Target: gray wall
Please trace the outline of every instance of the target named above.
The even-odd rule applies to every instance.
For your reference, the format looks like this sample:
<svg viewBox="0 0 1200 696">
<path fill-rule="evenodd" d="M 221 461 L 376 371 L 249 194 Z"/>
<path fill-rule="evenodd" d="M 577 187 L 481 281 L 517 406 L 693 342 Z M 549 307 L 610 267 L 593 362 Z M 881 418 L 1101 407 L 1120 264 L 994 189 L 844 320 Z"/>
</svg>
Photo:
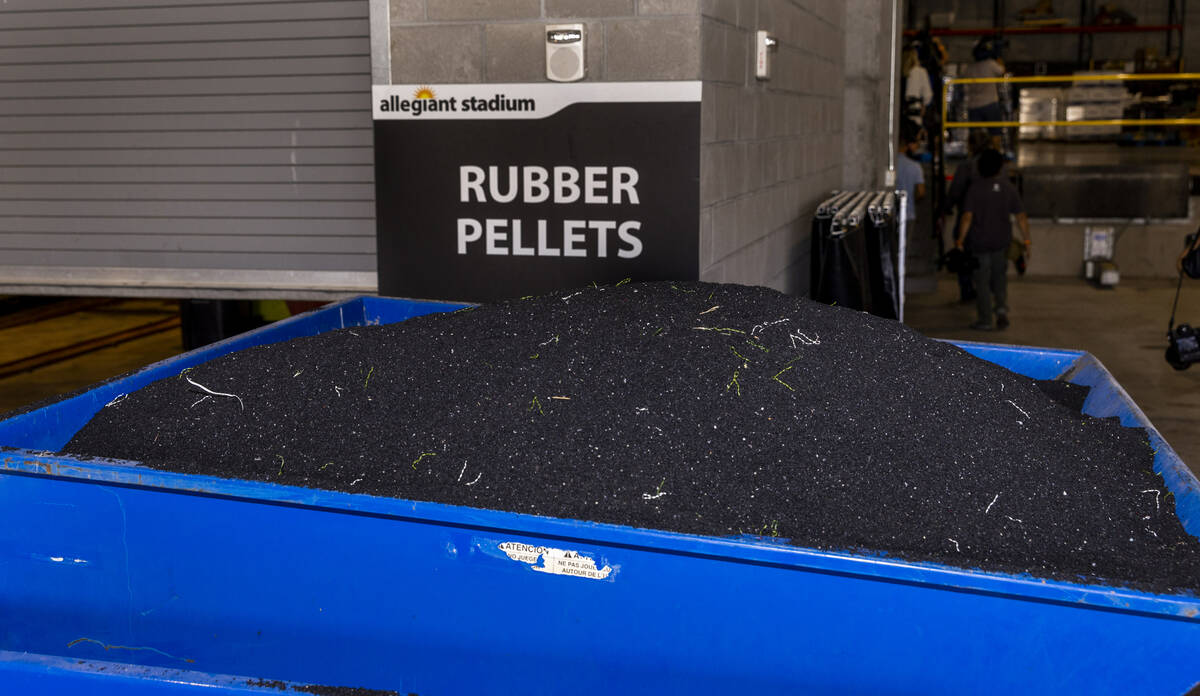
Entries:
<svg viewBox="0 0 1200 696">
<path fill-rule="evenodd" d="M 367 0 L 221 0 L 189 0 L 167 4 L 128 0 L 5 0 L 0 15 L 0 291 L 90 292 L 103 285 L 118 294 L 132 285 L 160 288 L 159 294 L 211 294 L 212 288 L 279 290 L 298 297 L 310 290 L 371 291 L 375 271 L 372 130 L 368 104 L 371 65 Z"/>
<path fill-rule="evenodd" d="M 880 186 L 886 166 L 886 69 L 889 35 L 880 31 L 891 22 L 889 0 L 851 0 L 856 16 L 848 19 L 847 4 L 838 0 L 390 0 L 389 19 L 374 18 L 373 35 L 379 55 L 384 34 L 390 34 L 391 83 L 543 82 L 544 78 L 543 25 L 560 21 L 586 22 L 587 80 L 703 80 L 700 199 L 700 274 L 703 280 L 765 285 L 796 294 L 808 293 L 809 221 L 817 203 L 842 185 Z M 772 32 L 780 41 L 771 81 L 756 81 L 752 68 L 753 34 L 758 28 Z M 852 85 L 846 83 L 848 50 L 854 52 Z M 852 133 L 843 128 L 843 119 L 854 121 Z M 854 164 L 847 164 L 846 149 L 853 149 Z M 854 36 L 847 33 L 847 21 L 854 22 Z"/>
<path fill-rule="evenodd" d="M 702 128 L 701 173 L 701 276 L 703 280 L 766 285 L 789 293 L 804 294 L 808 291 L 811 216 L 817 203 L 843 182 L 843 69 L 845 9 L 841 2 L 792 2 L 788 0 L 761 0 L 757 2 L 706 3 L 703 18 L 702 74 L 705 81 Z M 753 33 L 758 27 L 772 32 L 779 41 L 771 81 L 761 82 L 754 77 L 751 60 Z"/>
<path fill-rule="evenodd" d="M 1197 222 L 1194 214 L 1190 219 L 1125 224 L 1117 220 L 1097 225 L 1115 227 L 1119 237 L 1114 257 L 1122 280 L 1151 278 L 1169 282 L 1178 278 L 1175 262 L 1185 236 L 1196 230 Z M 1083 277 L 1082 251 L 1086 228 L 1090 225 L 1065 223 L 1042 219 L 1031 221 L 1031 234 L 1035 242 L 1036 250 L 1029 262 L 1027 276 L 1070 277 Z M 1189 307 L 1187 299 L 1182 299 L 1183 314 L 1191 314 Z"/>
<path fill-rule="evenodd" d="M 587 81 L 660 80 L 697 79 L 700 71 L 699 32 L 700 20 L 696 10 L 700 0 L 390 0 L 390 26 L 373 25 L 373 35 L 378 42 L 385 29 L 390 29 L 391 83 L 425 83 L 545 82 L 544 28 L 547 23 L 584 22 Z"/>
<path fill-rule="evenodd" d="M 901 24 L 903 20 L 903 7 L 898 7 L 896 25 L 892 24 L 892 0 L 846 0 L 845 55 L 844 77 L 845 85 L 843 120 L 844 150 L 843 189 L 874 189 L 883 186 L 882 174 L 889 165 L 888 150 L 892 147 L 888 132 L 888 85 L 892 63 L 890 37 L 894 30 L 897 47 L 901 46 Z"/>
</svg>

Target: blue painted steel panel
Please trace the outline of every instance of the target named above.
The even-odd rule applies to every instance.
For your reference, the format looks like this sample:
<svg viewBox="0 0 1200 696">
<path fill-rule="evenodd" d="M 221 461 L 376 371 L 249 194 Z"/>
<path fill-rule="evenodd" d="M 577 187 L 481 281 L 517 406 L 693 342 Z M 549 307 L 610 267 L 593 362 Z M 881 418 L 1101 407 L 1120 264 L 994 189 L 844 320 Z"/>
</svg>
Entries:
<svg viewBox="0 0 1200 696">
<path fill-rule="evenodd" d="M 1081 351 L 971 342 L 951 342 L 975 356 L 1003 366 L 1011 370 L 1035 379 L 1047 380 L 1056 379 L 1072 366 L 1078 359 L 1087 354 Z"/>
<path fill-rule="evenodd" d="M 909 692 L 914 693 L 1183 693 L 1200 679 L 1200 598 L 1167 596 L 791 547 L 766 540 L 719 539 L 444 505 L 154 471 L 127 462 L 86 462 L 28 451 L 64 442 L 112 397 L 226 352 L 340 326 L 399 320 L 435 307 L 361 297 L 167 362 L 79 397 L 0 423 L 0 444 L 23 448 L 0 453 L 0 652 L 0 692 L 25 693 L 31 685 L 46 685 L 46 693 L 126 693 L 113 684 L 133 683 L 129 692 L 168 693 L 201 687 L 237 694 L 249 678 L 367 687 L 425 694 L 470 692 L 550 694 L 576 690 L 639 693 Z M 1083 353 L 962 343 L 966 350 L 1033 376 L 1067 375 L 1094 388 L 1084 410 L 1149 424 L 1095 359 Z M 1153 430 L 1157 461 L 1195 535 L 1197 483 Z M 567 558 L 580 575 L 552 574 L 554 557 Z M 100 671 L 95 661 L 118 662 L 123 669 Z"/>
</svg>

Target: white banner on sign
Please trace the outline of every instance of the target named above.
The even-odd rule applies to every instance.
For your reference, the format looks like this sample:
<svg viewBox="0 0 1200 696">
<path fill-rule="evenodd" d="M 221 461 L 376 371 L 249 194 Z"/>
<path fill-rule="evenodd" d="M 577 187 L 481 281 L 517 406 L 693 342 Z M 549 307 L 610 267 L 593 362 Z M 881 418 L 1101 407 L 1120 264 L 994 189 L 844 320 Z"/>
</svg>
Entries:
<svg viewBox="0 0 1200 696">
<path fill-rule="evenodd" d="M 631 103 L 700 102 L 702 83 L 698 81 L 661 81 L 657 82 L 603 82 L 560 84 L 548 83 L 451 84 L 447 85 L 373 85 L 373 115 L 375 120 L 541 119 L 554 114 L 571 104 L 614 102 Z"/>
</svg>

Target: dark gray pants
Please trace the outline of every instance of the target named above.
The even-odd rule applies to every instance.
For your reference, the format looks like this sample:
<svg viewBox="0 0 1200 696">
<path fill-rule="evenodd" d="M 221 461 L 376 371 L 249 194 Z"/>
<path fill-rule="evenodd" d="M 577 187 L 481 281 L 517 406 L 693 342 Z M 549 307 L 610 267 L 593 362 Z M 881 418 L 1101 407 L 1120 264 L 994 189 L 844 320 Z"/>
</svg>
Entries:
<svg viewBox="0 0 1200 696">
<path fill-rule="evenodd" d="M 979 261 L 979 266 L 974 273 L 974 281 L 977 297 L 978 322 L 991 325 L 993 317 L 993 307 L 998 314 L 1007 314 L 1007 282 L 1006 273 L 1008 261 L 1006 250 L 984 252 L 974 251 L 974 255 Z"/>
</svg>

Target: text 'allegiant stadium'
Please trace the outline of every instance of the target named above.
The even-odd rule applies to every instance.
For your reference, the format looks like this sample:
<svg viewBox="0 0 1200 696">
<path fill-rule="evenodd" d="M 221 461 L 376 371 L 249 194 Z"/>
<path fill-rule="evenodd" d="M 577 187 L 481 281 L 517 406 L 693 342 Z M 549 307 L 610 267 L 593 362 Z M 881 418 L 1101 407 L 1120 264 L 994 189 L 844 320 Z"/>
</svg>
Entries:
<svg viewBox="0 0 1200 696">
<path fill-rule="evenodd" d="M 536 101 L 531 98 L 510 98 L 503 94 L 498 94 L 489 98 L 469 97 L 461 99 L 457 97 L 441 98 L 425 98 L 403 99 L 396 95 L 391 95 L 380 100 L 380 112 L 399 112 L 410 113 L 416 116 L 426 113 L 436 112 L 441 113 L 451 112 L 474 113 L 507 112 L 532 112 L 536 110 Z"/>
</svg>

